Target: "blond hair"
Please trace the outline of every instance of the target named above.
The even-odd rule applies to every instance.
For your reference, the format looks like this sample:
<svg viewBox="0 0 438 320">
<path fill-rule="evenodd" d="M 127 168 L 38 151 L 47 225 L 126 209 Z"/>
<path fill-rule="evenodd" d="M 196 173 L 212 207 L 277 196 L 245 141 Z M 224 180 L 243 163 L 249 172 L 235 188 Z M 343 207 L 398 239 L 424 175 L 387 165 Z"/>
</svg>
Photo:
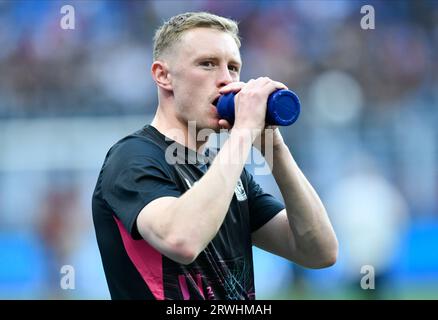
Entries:
<svg viewBox="0 0 438 320">
<path fill-rule="evenodd" d="M 179 41 L 183 33 L 188 30 L 202 27 L 215 29 L 229 33 L 233 38 L 240 49 L 241 43 L 238 34 L 239 33 L 237 22 L 233 20 L 206 12 L 188 12 L 174 16 L 164 23 L 161 27 L 157 29 L 154 37 L 153 56 L 154 60 L 159 59 L 167 49 L 168 49 L 178 41 Z"/>
</svg>

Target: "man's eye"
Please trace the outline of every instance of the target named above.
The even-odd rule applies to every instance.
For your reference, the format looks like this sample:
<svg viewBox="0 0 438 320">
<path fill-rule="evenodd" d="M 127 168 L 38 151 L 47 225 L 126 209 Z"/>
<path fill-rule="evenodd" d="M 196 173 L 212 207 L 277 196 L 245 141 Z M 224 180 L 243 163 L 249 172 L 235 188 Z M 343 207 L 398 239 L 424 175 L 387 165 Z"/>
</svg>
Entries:
<svg viewBox="0 0 438 320">
<path fill-rule="evenodd" d="M 213 67 L 214 65 L 215 64 L 211 61 L 205 61 L 201 63 L 202 66 L 207 67 Z"/>
<path fill-rule="evenodd" d="M 230 70 L 234 72 L 238 72 L 239 71 L 238 67 L 232 65 L 228 67 L 229 69 Z"/>
</svg>

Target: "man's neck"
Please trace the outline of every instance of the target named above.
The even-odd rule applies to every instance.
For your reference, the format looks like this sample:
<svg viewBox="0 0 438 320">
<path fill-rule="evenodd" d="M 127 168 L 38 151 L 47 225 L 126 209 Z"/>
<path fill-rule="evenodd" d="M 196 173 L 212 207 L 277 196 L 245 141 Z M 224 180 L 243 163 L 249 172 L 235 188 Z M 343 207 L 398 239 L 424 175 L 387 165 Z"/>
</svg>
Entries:
<svg viewBox="0 0 438 320">
<path fill-rule="evenodd" d="M 203 153 L 208 137 L 206 137 L 205 141 L 197 141 L 198 132 L 198 128 L 189 128 L 188 123 L 182 123 L 173 117 L 166 117 L 161 111 L 159 106 L 155 115 L 151 123 L 151 125 L 157 129 L 161 133 L 168 138 L 177 142 L 196 152 Z"/>
</svg>

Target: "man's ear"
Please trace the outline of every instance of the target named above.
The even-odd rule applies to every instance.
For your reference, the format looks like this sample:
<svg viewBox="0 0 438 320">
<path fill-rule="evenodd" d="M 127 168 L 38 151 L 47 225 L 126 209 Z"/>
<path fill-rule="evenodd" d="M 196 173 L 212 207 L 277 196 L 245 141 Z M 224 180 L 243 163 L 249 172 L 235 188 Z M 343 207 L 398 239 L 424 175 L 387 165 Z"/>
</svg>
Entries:
<svg viewBox="0 0 438 320">
<path fill-rule="evenodd" d="M 167 63 L 166 62 L 157 60 L 158 61 L 154 61 L 151 67 L 151 73 L 154 80 L 158 86 L 166 90 L 171 90 L 173 89 L 171 81 L 171 77 Z"/>
</svg>

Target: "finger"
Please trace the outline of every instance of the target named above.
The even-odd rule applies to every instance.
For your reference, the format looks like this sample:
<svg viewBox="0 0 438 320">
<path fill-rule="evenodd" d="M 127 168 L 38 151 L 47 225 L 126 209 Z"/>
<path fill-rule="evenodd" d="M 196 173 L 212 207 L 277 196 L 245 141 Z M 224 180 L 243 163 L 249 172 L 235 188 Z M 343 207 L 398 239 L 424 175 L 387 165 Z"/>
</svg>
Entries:
<svg viewBox="0 0 438 320">
<path fill-rule="evenodd" d="M 233 82 L 223 87 L 218 91 L 222 94 L 223 94 L 231 92 L 237 92 L 243 89 L 241 88 L 247 84 L 243 82 Z"/>
<path fill-rule="evenodd" d="M 232 128 L 231 124 L 226 120 L 224 119 L 220 119 L 219 122 L 218 122 L 222 130 L 223 129 L 228 129 L 228 130 Z"/>
<path fill-rule="evenodd" d="M 288 90 L 288 87 L 284 84 L 280 82 L 276 81 L 273 80 L 268 77 L 259 77 L 259 78 L 248 81 L 246 86 L 245 89 L 259 88 L 263 90 L 265 90 L 269 93 L 271 93 L 277 90 L 282 89 Z"/>
<path fill-rule="evenodd" d="M 272 80 L 264 84 L 264 86 L 268 86 L 275 90 L 276 89 L 284 89 L 288 90 L 288 87 L 284 84 L 280 82 L 276 81 L 272 81 Z"/>
<path fill-rule="evenodd" d="M 275 88 L 280 89 L 284 89 L 288 90 L 288 87 L 284 84 L 280 82 L 274 81 L 273 81 Z"/>
<path fill-rule="evenodd" d="M 262 86 L 261 89 L 262 90 L 268 94 L 270 94 L 280 89 L 288 90 L 288 87 L 282 83 L 281 82 L 273 81 L 269 81 Z"/>
<path fill-rule="evenodd" d="M 261 83 L 268 84 L 272 84 L 275 88 L 280 89 L 288 89 L 288 87 L 284 84 L 282 82 L 276 81 L 273 80 L 268 77 L 262 77 L 258 79 L 260 79 Z"/>
</svg>

